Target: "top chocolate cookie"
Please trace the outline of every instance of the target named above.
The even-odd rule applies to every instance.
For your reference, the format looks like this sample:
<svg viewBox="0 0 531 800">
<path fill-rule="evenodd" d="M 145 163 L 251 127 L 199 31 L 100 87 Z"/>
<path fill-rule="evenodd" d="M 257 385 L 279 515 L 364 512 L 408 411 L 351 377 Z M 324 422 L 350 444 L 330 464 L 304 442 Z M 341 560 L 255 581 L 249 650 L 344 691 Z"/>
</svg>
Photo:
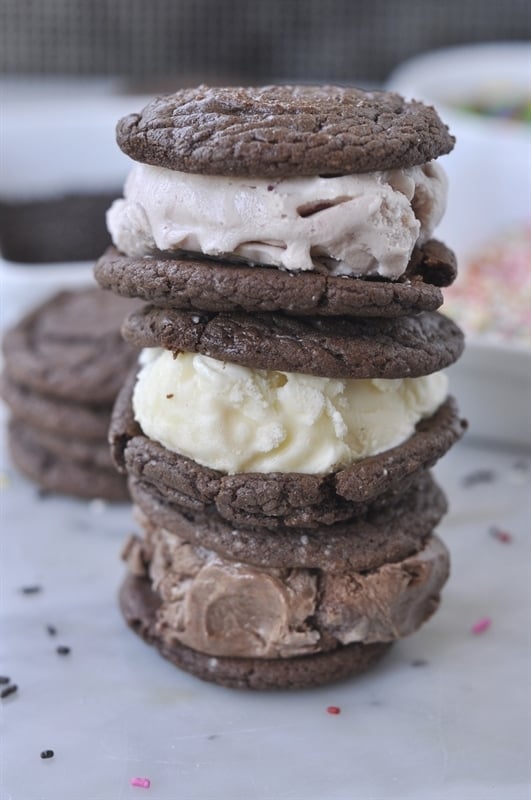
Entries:
<svg viewBox="0 0 531 800">
<path fill-rule="evenodd" d="M 342 175 L 415 166 L 450 152 L 455 141 L 433 108 L 389 92 L 367 92 L 353 88 L 326 86 L 285 86 L 212 88 L 201 86 L 154 99 L 140 113 L 127 115 L 117 124 L 117 140 L 121 149 L 134 160 L 179 171 L 215 175 L 283 178 L 293 176 L 326 175 Z"/>
</svg>

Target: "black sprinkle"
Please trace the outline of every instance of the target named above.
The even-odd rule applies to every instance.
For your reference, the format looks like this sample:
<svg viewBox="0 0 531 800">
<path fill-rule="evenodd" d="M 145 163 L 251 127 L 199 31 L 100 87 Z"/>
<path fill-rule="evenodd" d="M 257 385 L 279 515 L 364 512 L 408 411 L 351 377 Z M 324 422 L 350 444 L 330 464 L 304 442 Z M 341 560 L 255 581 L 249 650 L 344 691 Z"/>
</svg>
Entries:
<svg viewBox="0 0 531 800">
<path fill-rule="evenodd" d="M 42 759 L 46 759 L 53 758 L 54 756 L 54 751 L 50 749 L 46 749 L 48 750 L 43 750 L 40 754 L 40 758 Z"/>
<path fill-rule="evenodd" d="M 13 694 L 18 691 L 18 687 L 16 684 L 12 684 L 4 689 L 0 692 L 0 698 L 3 699 Z"/>
<path fill-rule="evenodd" d="M 416 659 L 411 662 L 411 666 L 414 667 L 422 667 L 427 666 L 429 662 L 423 659 Z"/>
<path fill-rule="evenodd" d="M 54 636 L 57 634 L 57 630 L 55 626 L 51 625 L 47 625 L 46 628 L 47 631 L 50 636 Z"/>
<path fill-rule="evenodd" d="M 214 740 L 220 737 L 219 736 L 218 734 L 212 734 L 208 736 L 207 735 L 207 740 Z"/>
<path fill-rule="evenodd" d="M 60 655 L 68 655 L 71 651 L 71 647 L 61 645 L 56 648 L 56 652 Z"/>
<path fill-rule="evenodd" d="M 493 470 L 483 469 L 478 469 L 478 470 L 471 472 L 462 479 L 462 485 L 467 488 L 481 483 L 490 483 L 496 481 L 496 474 Z"/>
<path fill-rule="evenodd" d="M 30 586 L 21 587 L 20 592 L 26 595 L 30 595 L 39 593 L 42 591 L 42 587 L 38 585 L 32 585 Z"/>
<path fill-rule="evenodd" d="M 45 499 L 49 497 L 52 493 L 50 490 L 43 488 L 39 488 L 37 491 L 37 495 L 39 499 Z"/>
<path fill-rule="evenodd" d="M 5 685 L 10 683 L 10 678 L 5 676 L 0 676 L 0 685 Z"/>
</svg>

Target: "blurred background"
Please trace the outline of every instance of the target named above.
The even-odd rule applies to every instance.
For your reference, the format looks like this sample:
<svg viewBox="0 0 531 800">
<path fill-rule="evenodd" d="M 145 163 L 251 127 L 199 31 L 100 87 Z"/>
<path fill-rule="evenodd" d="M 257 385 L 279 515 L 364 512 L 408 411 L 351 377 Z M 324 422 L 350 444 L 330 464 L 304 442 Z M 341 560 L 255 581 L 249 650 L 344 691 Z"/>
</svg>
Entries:
<svg viewBox="0 0 531 800">
<path fill-rule="evenodd" d="M 0 0 L 0 69 L 3 74 L 121 76 L 131 80 L 134 90 L 160 81 L 164 86 L 193 84 L 201 80 L 219 83 L 276 81 L 283 79 L 382 83 L 398 64 L 418 53 L 455 44 L 504 40 L 523 40 L 531 38 L 531 8 L 528 0 L 324 0 L 97 0 Z"/>
<path fill-rule="evenodd" d="M 2 311 L 4 326 L 53 288 L 76 284 L 91 277 L 92 264 L 109 243 L 104 213 L 121 190 L 131 162 L 117 148 L 113 130 L 119 117 L 140 109 L 154 94 L 199 84 L 261 84 L 271 82 L 325 82 L 394 89 L 407 96 L 432 102 L 458 139 L 454 152 L 442 160 L 450 181 L 448 209 L 437 235 L 458 253 L 461 296 L 453 295 L 460 321 L 469 335 L 468 353 L 474 364 L 462 362 L 468 376 L 480 357 L 470 344 L 494 343 L 531 353 L 531 184 L 531 0 L 159 0 L 0 0 L 0 276 L 5 300 Z M 502 357 L 488 362 L 486 393 L 492 394 L 491 365 L 510 364 L 505 349 Z M 518 375 L 529 368 L 529 362 L 517 361 L 512 372 Z M 519 390 L 527 411 L 526 391 Z M 483 427 L 493 428 L 490 417 Z"/>
</svg>

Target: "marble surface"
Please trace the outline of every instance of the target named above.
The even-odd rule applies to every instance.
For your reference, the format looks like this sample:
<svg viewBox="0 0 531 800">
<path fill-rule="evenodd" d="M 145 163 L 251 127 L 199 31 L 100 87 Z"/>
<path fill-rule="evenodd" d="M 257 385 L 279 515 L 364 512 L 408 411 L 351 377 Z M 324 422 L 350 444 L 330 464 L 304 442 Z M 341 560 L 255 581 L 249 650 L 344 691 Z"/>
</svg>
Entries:
<svg viewBox="0 0 531 800">
<path fill-rule="evenodd" d="M 419 633 L 397 644 L 378 668 L 360 678 L 317 690 L 261 694 L 228 690 L 205 684 L 173 668 L 125 627 L 117 610 L 116 592 L 124 570 L 118 557 L 124 537 L 135 528 L 129 508 L 41 495 L 35 487 L 14 472 L 5 455 L 1 471 L 1 587 L 0 673 L 18 684 L 18 692 L 2 701 L 0 797 L 4 800 L 118 800 L 145 797 L 154 800 L 352 800 L 501 800 L 529 799 L 530 703 L 530 505 L 531 456 L 522 452 L 482 447 L 464 440 L 437 466 L 437 475 L 451 498 L 451 511 L 438 530 L 451 549 L 453 569 L 439 612 Z M 474 623 L 488 615 L 493 623 L 482 635 L 470 632 Z M 129 779 L 138 776 L 151 779 L 150 789 L 132 788 Z M 511 542 L 499 541 L 489 529 L 494 525 L 511 534 Z M 330 704 L 340 706 L 341 714 L 332 717 L 325 711 Z M 39 753 L 50 747 L 55 758 L 43 762 Z M 66 656 L 56 654 L 58 644 L 72 648 Z M 41 586 L 38 593 L 23 594 L 22 587 Z M 56 626 L 57 636 L 49 636 L 46 625 Z"/>
</svg>

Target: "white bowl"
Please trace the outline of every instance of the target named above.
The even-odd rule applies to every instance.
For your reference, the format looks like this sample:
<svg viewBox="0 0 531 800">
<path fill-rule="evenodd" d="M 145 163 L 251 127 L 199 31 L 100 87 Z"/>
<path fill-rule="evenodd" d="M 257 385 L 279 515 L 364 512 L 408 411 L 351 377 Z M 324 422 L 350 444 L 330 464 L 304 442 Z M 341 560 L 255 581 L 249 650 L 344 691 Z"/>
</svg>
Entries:
<svg viewBox="0 0 531 800">
<path fill-rule="evenodd" d="M 447 212 L 435 235 L 456 251 L 461 276 L 466 270 L 467 259 L 487 247 L 489 242 L 523 225 L 531 219 L 531 184 L 529 173 L 531 154 L 531 126 L 525 122 L 472 113 L 461 106 L 488 97 L 494 100 L 509 97 L 529 98 L 531 82 L 531 43 L 496 43 L 457 47 L 422 54 L 401 65 L 390 77 L 387 87 L 409 98 L 433 104 L 457 140 L 454 152 L 440 159 L 449 177 L 449 192 Z M 465 354 L 450 370 L 452 389 L 470 423 L 471 435 L 485 439 L 527 446 L 531 445 L 531 349 L 519 342 L 498 339 L 492 330 L 487 337 L 469 332 Z"/>
<path fill-rule="evenodd" d="M 529 220 L 531 208 L 529 169 L 531 150 L 531 125 L 522 122 L 471 113 L 460 108 L 461 104 L 489 95 L 493 98 L 512 95 L 529 98 L 531 82 L 531 43 L 501 43 L 450 48 L 421 55 L 403 64 L 389 78 L 388 87 L 407 97 L 432 103 L 457 139 L 455 150 L 440 160 L 449 177 L 449 194 L 447 212 L 437 232 L 456 252 L 461 261 L 498 233 Z"/>
</svg>

